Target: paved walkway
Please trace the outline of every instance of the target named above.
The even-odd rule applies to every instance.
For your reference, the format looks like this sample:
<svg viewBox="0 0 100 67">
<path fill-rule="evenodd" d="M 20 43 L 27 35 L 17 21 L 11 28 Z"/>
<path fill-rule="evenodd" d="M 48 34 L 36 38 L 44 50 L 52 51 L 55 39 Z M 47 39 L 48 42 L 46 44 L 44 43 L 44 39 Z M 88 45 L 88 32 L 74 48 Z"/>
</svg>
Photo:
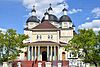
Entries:
<svg viewBox="0 0 100 67">
<path fill-rule="evenodd" d="M 2 65 L 0 65 L 0 67 L 2 67 Z"/>
</svg>

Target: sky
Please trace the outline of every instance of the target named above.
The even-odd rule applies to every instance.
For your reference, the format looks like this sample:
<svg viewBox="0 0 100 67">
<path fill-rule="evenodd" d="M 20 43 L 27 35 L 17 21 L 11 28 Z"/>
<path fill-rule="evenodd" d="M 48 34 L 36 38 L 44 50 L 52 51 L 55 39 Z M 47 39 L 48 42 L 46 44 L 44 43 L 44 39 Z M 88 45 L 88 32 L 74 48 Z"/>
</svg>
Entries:
<svg viewBox="0 0 100 67">
<path fill-rule="evenodd" d="M 96 31 L 100 31 L 100 0 L 0 0 L 0 30 L 5 30 L 13 28 L 13 29 L 17 30 L 17 33 L 23 34 L 24 29 L 23 31 L 25 25 L 28 18 L 29 17 L 31 16 L 31 10 L 33 5 L 37 6 L 35 7 L 36 9 L 38 18 L 42 18 L 44 13 L 46 10 L 46 9 L 50 8 L 49 7 L 50 2 L 52 5 L 51 5 L 53 9 L 53 14 L 57 16 L 58 18 L 62 16 L 63 15 L 62 10 L 65 7 L 63 6 L 65 2 L 66 4 L 66 6 L 65 6 L 68 10 L 68 15 L 71 19 L 73 24 L 76 26 L 76 30 L 75 31 L 79 30 L 77 29 L 81 29 L 85 28 L 86 29 L 91 28 L 95 31 L 98 32 Z"/>
</svg>

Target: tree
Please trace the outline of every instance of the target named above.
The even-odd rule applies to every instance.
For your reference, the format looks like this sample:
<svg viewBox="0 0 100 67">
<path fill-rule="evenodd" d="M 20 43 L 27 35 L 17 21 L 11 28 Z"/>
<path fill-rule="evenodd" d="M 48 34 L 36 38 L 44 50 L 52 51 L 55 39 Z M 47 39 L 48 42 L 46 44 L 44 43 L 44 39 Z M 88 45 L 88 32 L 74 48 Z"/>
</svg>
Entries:
<svg viewBox="0 0 100 67">
<path fill-rule="evenodd" d="M 66 49 L 74 51 L 75 56 L 77 53 L 80 59 L 81 58 L 83 61 L 83 62 L 88 63 L 96 64 L 94 65 L 97 67 L 98 64 L 100 64 L 100 31 L 98 35 L 96 35 L 94 31 L 91 29 L 85 30 L 87 29 L 81 29 L 83 30 L 78 30 L 79 34 L 77 34 L 69 41 L 69 45 L 65 47 L 67 48 Z"/>
<path fill-rule="evenodd" d="M 20 52 L 23 52 L 20 50 L 18 50 L 18 48 L 22 48 L 25 47 L 23 43 L 23 40 L 27 39 L 29 37 L 23 34 L 17 34 L 16 31 L 17 30 L 9 29 L 4 33 L 3 34 L 1 30 L 0 33 L 0 52 L 1 50 L 0 57 L 0 62 L 2 62 L 6 61 L 6 62 L 16 59 L 16 58 Z"/>
</svg>

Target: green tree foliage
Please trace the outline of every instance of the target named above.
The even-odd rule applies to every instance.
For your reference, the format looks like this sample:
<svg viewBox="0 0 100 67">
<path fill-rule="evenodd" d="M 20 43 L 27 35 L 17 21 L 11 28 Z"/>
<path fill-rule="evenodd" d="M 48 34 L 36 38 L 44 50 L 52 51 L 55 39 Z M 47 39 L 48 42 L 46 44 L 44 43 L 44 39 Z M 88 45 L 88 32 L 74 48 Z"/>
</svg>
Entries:
<svg viewBox="0 0 100 67">
<path fill-rule="evenodd" d="M 74 36 L 69 42 L 69 45 L 67 46 L 66 47 L 67 50 L 71 50 L 74 51 L 75 55 L 78 54 L 79 58 L 83 59 L 83 62 L 88 63 L 95 64 L 96 67 L 97 67 L 98 64 L 100 64 L 100 31 L 98 35 L 96 35 L 94 31 L 91 29 L 85 30 L 87 29 L 82 29 L 84 30 L 78 30 L 79 33 Z"/>
<path fill-rule="evenodd" d="M 21 50 L 17 50 L 24 47 L 25 47 L 23 43 L 23 40 L 27 39 L 29 37 L 23 34 L 17 34 L 16 31 L 17 30 L 9 29 L 4 33 L 1 31 L 0 32 L 0 53 L 1 51 L 0 56 L 0 62 L 2 62 L 7 61 L 5 62 L 13 60 L 17 57 L 20 52 L 23 52 Z"/>
</svg>

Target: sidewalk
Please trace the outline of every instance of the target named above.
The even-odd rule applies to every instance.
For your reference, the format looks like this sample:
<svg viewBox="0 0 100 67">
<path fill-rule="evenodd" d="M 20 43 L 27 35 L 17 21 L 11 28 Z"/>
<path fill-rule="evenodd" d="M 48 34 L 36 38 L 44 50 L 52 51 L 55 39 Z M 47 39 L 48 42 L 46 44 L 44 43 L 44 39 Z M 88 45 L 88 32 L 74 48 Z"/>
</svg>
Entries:
<svg viewBox="0 0 100 67">
<path fill-rule="evenodd" d="M 0 67 L 2 67 L 2 65 L 0 65 Z"/>
</svg>

